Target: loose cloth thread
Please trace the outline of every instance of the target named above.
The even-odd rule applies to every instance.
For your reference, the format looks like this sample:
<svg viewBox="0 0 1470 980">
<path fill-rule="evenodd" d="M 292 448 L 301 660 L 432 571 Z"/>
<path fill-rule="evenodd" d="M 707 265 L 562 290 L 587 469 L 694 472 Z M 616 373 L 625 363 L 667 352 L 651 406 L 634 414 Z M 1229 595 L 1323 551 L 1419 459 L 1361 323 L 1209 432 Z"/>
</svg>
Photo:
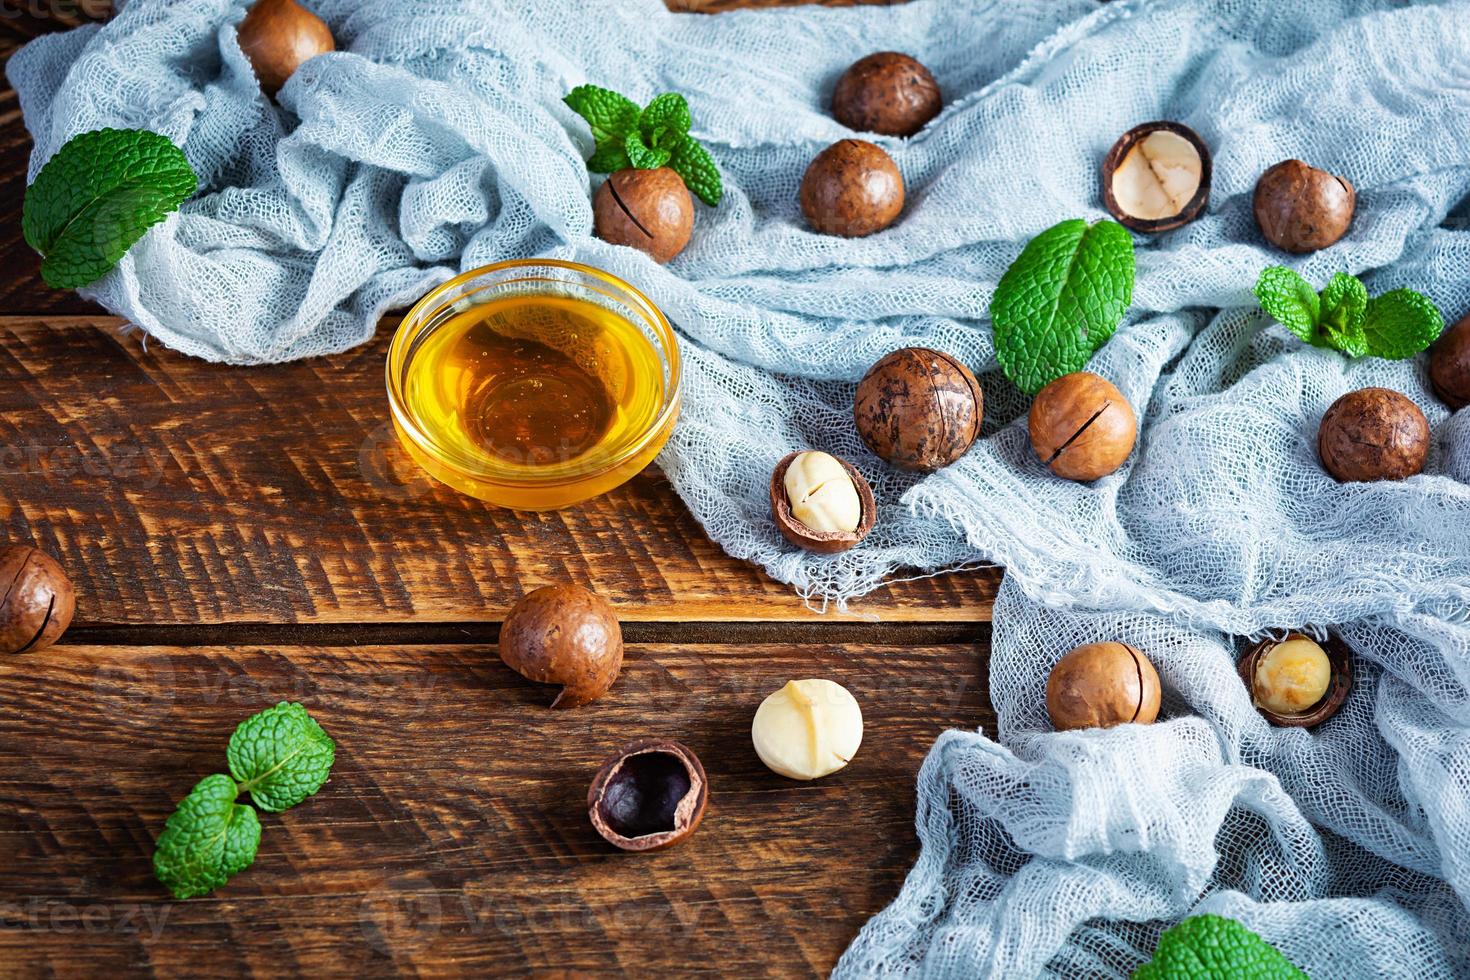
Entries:
<svg viewBox="0 0 1470 980">
<path fill-rule="evenodd" d="M 120 0 L 114 21 L 33 41 L 8 66 L 37 146 L 31 176 L 71 135 L 105 126 L 154 128 L 179 142 L 202 177 L 203 191 L 86 293 L 172 347 L 219 362 L 260 364 L 339 351 L 367 340 L 383 310 L 406 304 L 456 272 L 510 257 L 541 255 L 598 264 L 654 295 L 683 333 L 685 414 L 660 463 L 715 541 L 810 596 L 846 602 L 904 567 L 929 572 L 994 560 L 1008 568 L 996 609 L 990 679 L 999 739 L 955 731 L 941 738 L 919 776 L 920 859 L 897 901 L 865 928 L 838 967 L 839 976 L 1122 975 L 1147 957 L 1167 924 L 1204 909 L 1242 919 L 1314 976 L 1446 977 L 1470 972 L 1470 439 L 1470 411 L 1452 417 L 1427 391 L 1420 363 L 1358 362 L 1302 346 L 1256 311 L 1249 289 L 1263 266 L 1286 261 L 1255 234 L 1249 192 L 1266 166 L 1292 156 L 1349 176 L 1359 190 L 1358 218 L 1342 244 L 1289 263 L 1319 285 L 1337 270 L 1362 274 L 1373 292 L 1412 286 L 1455 317 L 1470 306 L 1470 6 L 1460 1 L 1411 7 L 1363 0 L 1128 0 L 1099 7 L 1087 0 L 919 1 L 897 8 L 742 12 L 711 18 L 669 14 L 654 0 L 509 4 L 477 0 L 316 0 L 343 49 L 303 67 L 274 105 L 262 98 L 235 38 L 244 0 Z M 1000 275 L 1028 238 L 1065 217 L 1101 218 L 1096 166 L 1115 136 L 1142 120 L 1186 122 L 1214 149 L 1214 192 L 1208 214 L 1185 228 L 1140 242 L 1134 312 L 1093 365 L 1120 385 L 1143 419 L 1139 453 L 1122 472 L 1088 487 L 1056 481 L 1031 455 L 1021 418 L 1026 402 L 996 370 L 985 310 Z M 663 90 L 683 91 L 727 181 L 726 202 L 700 214 L 690 248 L 666 268 L 590 237 L 589 135 L 559 97 L 588 80 L 645 100 Z M 854 242 L 811 234 L 799 217 L 796 190 L 807 161 L 846 132 L 825 110 L 837 74 L 858 56 L 888 48 L 912 53 L 936 72 L 948 103 L 941 117 L 910 141 L 879 139 L 905 173 L 910 204 L 892 230 Z M 894 474 L 861 447 L 849 421 L 853 384 L 876 357 L 906 343 L 942 347 L 975 367 L 987 389 L 987 437 L 959 464 L 928 478 Z M 1336 629 L 1358 653 L 1357 688 L 1342 713 L 1314 732 L 1269 728 L 1234 675 L 1235 637 L 1301 626 Z M 1373 383 L 1404 391 L 1427 411 L 1436 441 L 1425 475 L 1401 484 L 1337 486 L 1318 467 L 1313 450 L 1317 419 L 1338 394 Z M 793 553 L 769 522 L 768 473 L 786 451 L 808 446 L 837 452 L 866 471 L 880 502 L 879 526 L 861 549 L 832 559 Z M 1167 687 L 1162 723 L 1107 732 L 1052 734 L 1042 707 L 1045 673 L 1070 645 L 1099 638 L 1125 639 L 1150 653 Z"/>
</svg>

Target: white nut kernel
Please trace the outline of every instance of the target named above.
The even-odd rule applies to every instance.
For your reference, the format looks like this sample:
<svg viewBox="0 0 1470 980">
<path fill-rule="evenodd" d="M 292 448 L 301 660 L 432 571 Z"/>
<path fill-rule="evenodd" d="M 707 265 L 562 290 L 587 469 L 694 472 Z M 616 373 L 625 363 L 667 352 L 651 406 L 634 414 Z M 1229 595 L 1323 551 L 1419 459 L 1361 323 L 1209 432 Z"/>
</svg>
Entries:
<svg viewBox="0 0 1470 980">
<path fill-rule="evenodd" d="M 824 679 L 790 680 L 785 686 L 765 699 L 756 713 L 752 727 L 754 748 L 764 764 L 778 774 L 800 780 L 810 780 L 831 774 L 845 767 L 856 753 L 862 741 L 863 725 L 861 710 L 854 696 L 838 683 Z"/>
<path fill-rule="evenodd" d="M 784 484 L 793 517 L 807 528 L 823 532 L 855 532 L 861 521 L 861 503 L 856 486 L 842 463 L 826 452 L 803 452 L 792 460 L 785 473 Z"/>
</svg>

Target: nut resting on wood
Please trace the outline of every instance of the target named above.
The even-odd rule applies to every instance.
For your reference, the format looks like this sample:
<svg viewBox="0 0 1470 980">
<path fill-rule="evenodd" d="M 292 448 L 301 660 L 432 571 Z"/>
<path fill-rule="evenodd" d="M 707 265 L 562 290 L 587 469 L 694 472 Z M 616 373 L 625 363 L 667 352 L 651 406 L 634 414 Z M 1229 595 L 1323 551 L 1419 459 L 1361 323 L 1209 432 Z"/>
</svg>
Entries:
<svg viewBox="0 0 1470 980">
<path fill-rule="evenodd" d="M 1115 472 L 1129 457 L 1136 443 L 1137 423 L 1134 411 L 1120 390 L 1106 379 L 1089 372 L 1075 372 L 1052 381 L 1037 394 L 1028 417 L 1028 431 L 1033 448 L 1039 458 L 1058 476 L 1077 481 L 1092 481 Z"/>
<path fill-rule="evenodd" d="M 940 112 L 942 105 L 940 89 L 932 74 L 917 60 L 905 54 L 894 52 L 879 52 L 860 59 L 847 69 L 835 86 L 832 102 L 833 117 L 852 130 L 904 137 L 914 135 Z"/>
<path fill-rule="evenodd" d="M 623 640 L 620 625 L 611 605 L 602 597 L 574 585 L 542 587 L 521 598 L 508 615 L 500 632 L 499 653 L 506 665 L 528 679 L 538 683 L 563 685 L 551 707 L 564 709 L 584 705 L 604 695 L 618 677 L 623 659 Z"/>
<path fill-rule="evenodd" d="M 784 537 L 793 544 L 816 553 L 829 554 L 849 550 L 867 536 L 874 524 L 876 507 L 870 486 L 857 469 L 845 461 L 822 452 L 795 452 L 783 458 L 773 472 L 770 484 L 770 496 L 774 521 Z"/>
<path fill-rule="evenodd" d="M 1120 642 L 1099 642 L 1076 647 L 1059 661 L 1049 676 L 1046 689 L 1047 711 L 1057 731 L 1087 728 L 1108 728 L 1127 723 L 1150 724 L 1157 718 L 1161 701 L 1161 684 L 1154 666 L 1140 650 Z"/>
<path fill-rule="evenodd" d="M 1302 633 L 1291 633 L 1282 640 L 1267 639 L 1256 644 L 1238 661 L 1237 668 L 1256 708 L 1270 724 L 1285 727 L 1309 727 L 1319 724 L 1336 713 L 1346 701 L 1352 687 L 1352 660 L 1350 650 L 1334 635 L 1321 644 Z"/>
<path fill-rule="evenodd" d="M 1396 391 L 1374 387 L 1346 393 L 1326 411 L 1319 428 L 1318 449 L 1323 466 L 1338 482 L 1354 482 L 1404 479 L 1422 472 L 1430 446 L 1430 429 L 1423 412 L 1407 397 Z"/>
<path fill-rule="evenodd" d="M 69 627 L 75 611 L 75 593 L 71 582 L 58 563 L 48 555 L 32 546 L 12 545 L 0 548 L 0 655 L 38 651 L 53 645 Z"/>
<path fill-rule="evenodd" d="M 888 354 L 875 363 L 858 385 L 853 406 L 857 433 L 873 453 L 899 469 L 927 472 L 937 470 L 954 462 L 966 453 L 979 435 L 983 412 L 983 394 L 980 384 L 968 368 L 950 355 L 926 348 L 904 348 Z"/>
<path fill-rule="evenodd" d="M 860 747 L 863 735 L 863 720 L 860 706 L 851 693 L 839 683 L 825 679 L 791 680 L 762 701 L 752 723 L 752 741 L 757 754 L 765 765 L 778 774 L 797 780 L 812 780 L 837 772 L 850 762 Z"/>
<path fill-rule="evenodd" d="M 1276 164 L 1265 172 L 1259 180 L 1254 191 L 1253 208 L 1257 222 L 1265 238 L 1276 247 L 1291 253 L 1307 253 L 1330 246 L 1342 238 L 1349 229 L 1355 210 L 1355 192 L 1352 184 L 1345 179 L 1293 159 Z"/>
<path fill-rule="evenodd" d="M 679 843 L 693 834 L 704 817 L 708 796 L 707 775 L 696 755 L 685 746 L 672 740 L 642 739 L 623 745 L 602 764 L 588 791 L 587 808 L 591 824 L 605 840 L 622 850 L 640 852 L 659 850 Z"/>
<path fill-rule="evenodd" d="M 1133 230 L 1147 233 L 1171 230 L 1194 220 L 1207 205 L 1211 188 L 1212 164 L 1208 148 L 1194 131 L 1178 122 L 1156 121 L 1136 126 L 1119 138 L 1105 158 L 1102 170 L 1104 203 L 1109 211 L 1120 223 Z"/>
<path fill-rule="evenodd" d="M 691 237 L 694 220 L 694 210 L 692 198 L 682 178 L 669 167 L 654 169 L 625 168 L 610 175 L 594 196 L 594 229 L 597 236 L 607 242 L 639 249 L 661 264 L 670 261 L 684 249 Z"/>
</svg>

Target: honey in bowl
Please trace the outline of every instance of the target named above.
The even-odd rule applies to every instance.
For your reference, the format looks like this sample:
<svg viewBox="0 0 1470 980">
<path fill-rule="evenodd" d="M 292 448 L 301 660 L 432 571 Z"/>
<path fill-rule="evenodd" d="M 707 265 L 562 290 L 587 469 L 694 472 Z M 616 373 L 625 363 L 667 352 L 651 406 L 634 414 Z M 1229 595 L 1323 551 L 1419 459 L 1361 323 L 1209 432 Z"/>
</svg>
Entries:
<svg viewBox="0 0 1470 980">
<path fill-rule="evenodd" d="M 411 454 L 431 475 L 466 493 L 503 505 L 525 509 L 553 509 L 601 493 L 625 481 L 652 460 L 669 436 L 677 409 L 677 349 L 666 321 L 640 295 L 605 274 L 580 266 L 546 262 L 537 265 L 558 278 L 522 273 L 517 262 L 480 271 L 473 281 L 449 283 L 444 296 L 431 295 L 405 322 L 390 354 L 389 381 L 399 434 Z"/>
</svg>

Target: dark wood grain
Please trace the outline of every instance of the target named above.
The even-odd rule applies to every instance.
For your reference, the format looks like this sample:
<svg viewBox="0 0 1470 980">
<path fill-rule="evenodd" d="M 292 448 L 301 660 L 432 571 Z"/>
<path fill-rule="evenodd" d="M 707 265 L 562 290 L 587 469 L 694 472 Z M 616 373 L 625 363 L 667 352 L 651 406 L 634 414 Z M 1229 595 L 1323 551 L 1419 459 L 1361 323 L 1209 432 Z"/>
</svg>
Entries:
<svg viewBox="0 0 1470 980">
<path fill-rule="evenodd" d="M 61 560 L 78 587 L 80 622 L 139 624 L 254 622 L 498 621 L 523 592 L 553 582 L 573 580 L 606 595 L 627 619 L 683 620 L 803 619 L 817 616 L 791 590 L 723 553 L 705 534 L 654 467 L 628 486 L 580 507 L 546 515 L 501 511 L 429 481 L 401 451 L 388 425 L 383 366 L 389 329 L 373 343 L 336 357 L 258 369 L 212 366 L 120 333 L 118 320 L 0 317 L 0 540 L 37 544 Z M 850 615 L 889 619 L 973 621 L 987 619 L 999 572 L 991 570 L 896 585 L 855 604 Z"/>
<path fill-rule="evenodd" d="M 580 971 L 648 976 L 707 972 L 730 976 L 825 973 L 865 920 L 892 900 L 915 855 L 914 780 L 922 756 L 945 727 L 993 727 L 984 692 L 984 645 L 932 647 L 634 645 L 618 683 L 604 700 L 574 712 L 548 711 L 549 691 L 511 674 L 488 646 L 158 648 L 70 647 L 0 662 L 0 973 L 23 976 L 120 974 L 273 975 L 286 971 L 320 975 Z M 263 841 L 256 864 L 209 898 L 171 903 L 151 877 L 151 846 L 173 805 L 198 779 L 223 767 L 227 736 L 239 720 L 283 697 L 302 701 L 339 744 L 332 780 L 314 797 L 283 815 L 263 815 Z M 677 738 L 698 752 L 712 780 L 710 810 L 698 833 L 681 847 L 657 855 L 624 855 L 601 843 L 584 816 L 585 789 L 605 753 L 643 734 Z M 760 699 L 794 676 L 829 676 L 853 690 L 866 716 L 863 747 L 846 771 L 807 785 L 768 773 L 749 747 L 749 722 Z"/>
</svg>

